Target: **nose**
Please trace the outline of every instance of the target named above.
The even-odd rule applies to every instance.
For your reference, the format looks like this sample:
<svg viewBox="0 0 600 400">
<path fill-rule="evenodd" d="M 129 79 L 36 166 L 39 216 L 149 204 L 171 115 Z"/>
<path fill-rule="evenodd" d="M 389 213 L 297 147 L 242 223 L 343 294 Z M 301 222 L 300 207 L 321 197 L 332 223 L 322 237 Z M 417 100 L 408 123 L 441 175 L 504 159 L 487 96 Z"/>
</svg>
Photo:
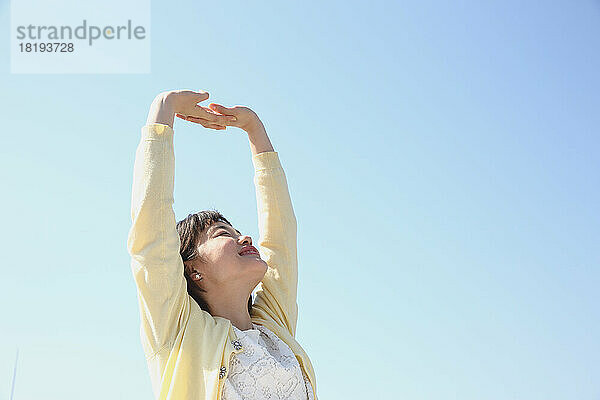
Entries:
<svg viewBox="0 0 600 400">
<path fill-rule="evenodd" d="M 241 237 L 240 235 L 241 240 L 241 244 L 250 245 L 252 245 L 252 241 L 251 237 L 246 235 L 242 235 Z"/>
</svg>

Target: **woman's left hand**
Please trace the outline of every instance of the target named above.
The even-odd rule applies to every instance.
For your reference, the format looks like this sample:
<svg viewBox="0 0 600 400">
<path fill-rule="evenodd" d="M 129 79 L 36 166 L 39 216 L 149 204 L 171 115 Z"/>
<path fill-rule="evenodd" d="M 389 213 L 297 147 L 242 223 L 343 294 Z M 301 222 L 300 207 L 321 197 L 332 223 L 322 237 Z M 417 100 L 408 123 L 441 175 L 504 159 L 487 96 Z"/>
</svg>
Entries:
<svg viewBox="0 0 600 400">
<path fill-rule="evenodd" d="M 264 127 L 258 116 L 254 111 L 247 107 L 242 106 L 226 107 L 222 105 L 214 103 L 210 103 L 208 107 L 201 107 L 206 111 L 216 115 L 222 116 L 223 115 L 236 117 L 236 121 L 230 121 L 226 122 L 226 125 L 220 125 L 212 124 L 215 126 L 209 128 L 220 130 L 226 129 L 227 126 L 231 126 L 240 128 L 249 133 L 258 130 L 264 129 Z M 191 116 L 185 116 L 177 113 L 176 116 L 187 121 L 198 123 L 205 122 L 204 120 Z"/>
</svg>

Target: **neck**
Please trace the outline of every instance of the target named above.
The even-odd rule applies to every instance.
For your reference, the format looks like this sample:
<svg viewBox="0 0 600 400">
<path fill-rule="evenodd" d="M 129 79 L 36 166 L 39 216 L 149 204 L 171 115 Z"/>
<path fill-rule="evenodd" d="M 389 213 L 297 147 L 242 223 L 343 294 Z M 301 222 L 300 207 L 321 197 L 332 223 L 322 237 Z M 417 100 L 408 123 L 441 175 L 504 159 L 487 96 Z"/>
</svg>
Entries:
<svg viewBox="0 0 600 400">
<path fill-rule="evenodd" d="M 252 322 L 248 310 L 248 297 L 240 296 L 234 296 L 222 295 L 217 298 L 212 299 L 209 302 L 213 316 L 218 316 L 230 320 L 235 327 L 241 330 L 245 330 L 252 329 Z"/>
</svg>

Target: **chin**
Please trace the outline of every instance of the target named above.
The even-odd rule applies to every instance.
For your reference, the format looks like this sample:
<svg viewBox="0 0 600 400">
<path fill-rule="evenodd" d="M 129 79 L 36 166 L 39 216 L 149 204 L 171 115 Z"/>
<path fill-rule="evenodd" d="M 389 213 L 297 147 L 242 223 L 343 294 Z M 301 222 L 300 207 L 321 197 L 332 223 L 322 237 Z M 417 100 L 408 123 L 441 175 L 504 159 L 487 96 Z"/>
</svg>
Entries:
<svg viewBox="0 0 600 400">
<path fill-rule="evenodd" d="M 244 261 L 244 262 L 253 264 L 258 263 L 264 264 L 266 267 L 266 261 L 265 261 L 258 255 L 253 255 L 249 256 L 240 256 L 246 258 Z"/>
<path fill-rule="evenodd" d="M 246 270 L 250 269 L 253 271 L 261 271 L 263 275 L 265 273 L 267 272 L 268 266 L 266 262 L 262 258 L 256 257 L 250 258 L 249 256 L 249 259 L 245 260 L 241 266 L 242 269 Z"/>
<path fill-rule="evenodd" d="M 267 264 L 264 260 L 260 259 L 259 259 L 257 263 L 257 269 L 261 270 L 260 271 L 260 279 L 262 280 L 268 269 L 268 265 Z"/>
<path fill-rule="evenodd" d="M 256 272 L 253 271 L 252 276 L 253 276 L 254 286 L 252 287 L 256 288 L 256 287 L 264 278 L 268 269 L 267 263 L 263 261 L 262 266 L 262 267 L 256 269 Z"/>
<path fill-rule="evenodd" d="M 256 264 L 261 266 L 260 269 L 264 271 L 266 274 L 268 267 L 267 263 L 263 260 L 262 259 L 258 259 Z"/>
</svg>

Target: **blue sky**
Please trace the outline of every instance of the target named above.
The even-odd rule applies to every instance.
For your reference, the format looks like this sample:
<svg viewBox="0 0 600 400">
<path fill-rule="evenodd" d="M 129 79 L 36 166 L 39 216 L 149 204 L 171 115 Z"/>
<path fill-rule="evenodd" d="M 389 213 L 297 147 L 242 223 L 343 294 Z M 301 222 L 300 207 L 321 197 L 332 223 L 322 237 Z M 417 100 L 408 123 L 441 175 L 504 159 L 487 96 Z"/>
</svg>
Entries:
<svg viewBox="0 0 600 400">
<path fill-rule="evenodd" d="M 139 310 L 126 247 L 134 154 L 150 102 L 160 91 L 182 88 L 207 90 L 215 103 L 250 105 L 261 117 L 285 169 L 298 222 L 299 311 L 297 338 L 310 356 L 316 371 L 318 395 L 324 399 L 400 398 L 419 399 L 597 399 L 600 395 L 599 375 L 600 191 L 599 130 L 600 120 L 600 5 L 597 1 L 407 2 L 202 2 L 152 3 L 152 74 L 10 75 L 9 39 L 0 42 L 3 51 L 1 108 L 4 131 L 0 162 L 3 186 L 2 274 L 0 344 L 0 397 L 8 399 L 16 351 L 20 351 L 14 399 L 151 399 L 152 392 L 139 337 Z M 178 220 L 195 211 L 217 207 L 239 229 L 257 239 L 257 220 L 250 149 L 243 131 L 214 132 L 179 120 L 175 124 L 176 179 L 174 208 Z M 9 27 L 8 3 L 2 3 L 2 24 Z"/>
</svg>

